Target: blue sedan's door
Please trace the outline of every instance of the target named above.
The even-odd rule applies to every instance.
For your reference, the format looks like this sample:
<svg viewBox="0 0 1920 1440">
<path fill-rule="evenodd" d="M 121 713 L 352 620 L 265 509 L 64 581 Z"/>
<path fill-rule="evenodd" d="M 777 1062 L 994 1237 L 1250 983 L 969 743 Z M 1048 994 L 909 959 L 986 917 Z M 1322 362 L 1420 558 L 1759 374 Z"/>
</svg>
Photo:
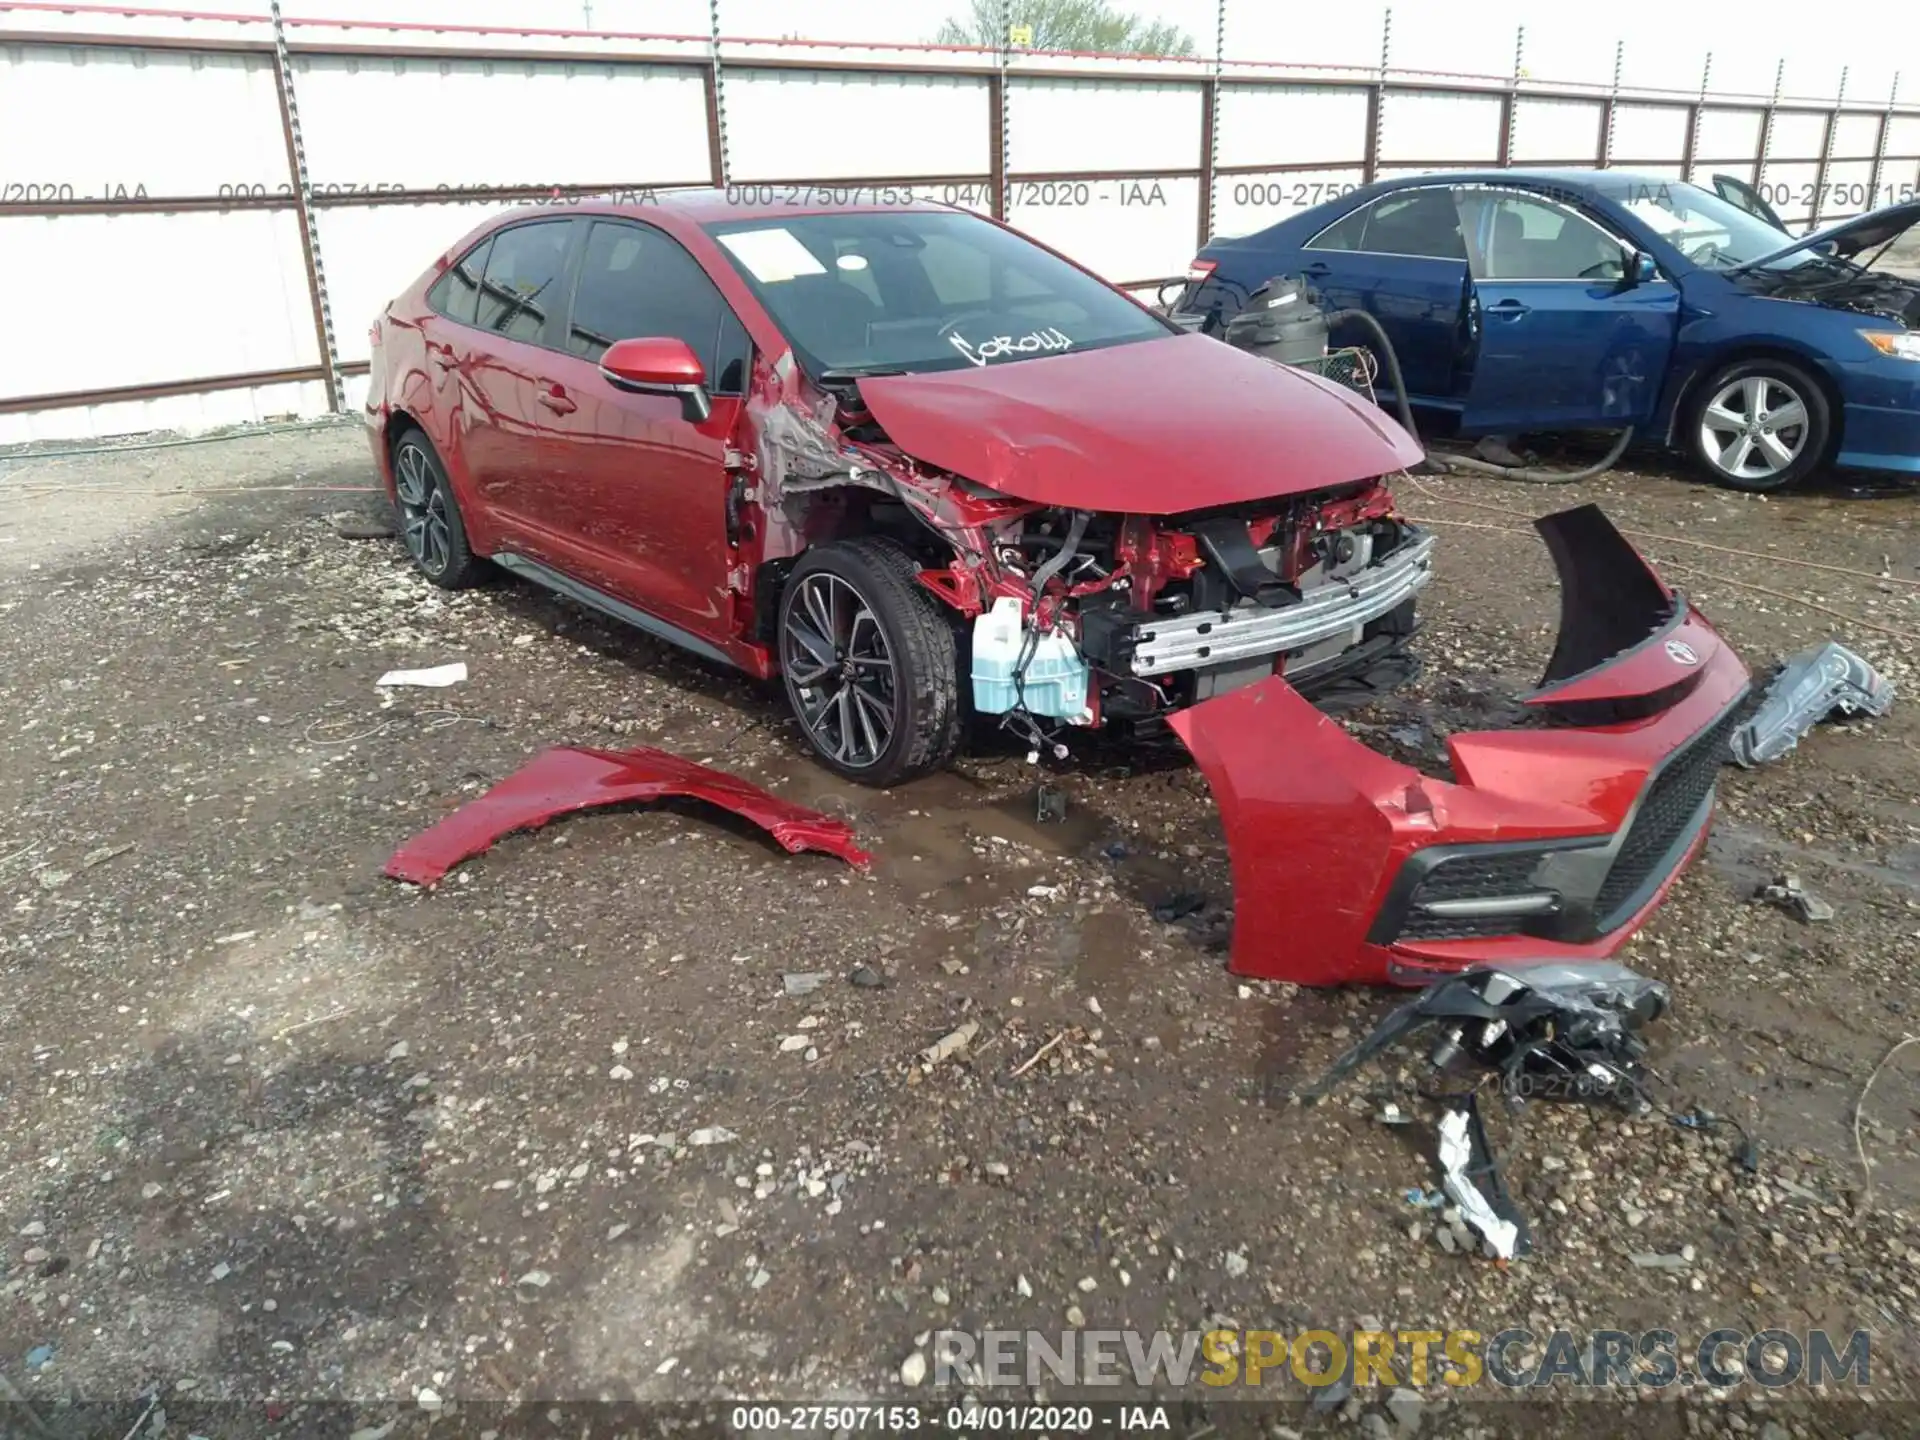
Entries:
<svg viewBox="0 0 1920 1440">
<path fill-rule="evenodd" d="M 1471 357 L 1461 429 L 1473 433 L 1637 426 L 1650 422 L 1672 352 L 1680 304 L 1676 288 L 1663 277 L 1638 278 L 1634 249 L 1582 213 L 1539 196 L 1495 187 L 1462 187 L 1457 193 L 1473 276 L 1468 312 Z"/>
<path fill-rule="evenodd" d="M 1363 309 L 1375 317 L 1387 333 L 1403 370 L 1410 398 L 1416 405 L 1458 408 L 1457 369 L 1466 337 L 1466 304 L 1469 292 L 1467 258 L 1457 212 L 1447 186 L 1425 185 L 1393 191 L 1327 227 L 1298 253 L 1303 271 L 1331 309 Z M 1359 325 L 1351 322 L 1333 328 L 1333 345 L 1372 346 L 1373 337 Z M 1384 398 L 1391 393 L 1389 377 L 1383 372 L 1375 385 Z"/>
</svg>

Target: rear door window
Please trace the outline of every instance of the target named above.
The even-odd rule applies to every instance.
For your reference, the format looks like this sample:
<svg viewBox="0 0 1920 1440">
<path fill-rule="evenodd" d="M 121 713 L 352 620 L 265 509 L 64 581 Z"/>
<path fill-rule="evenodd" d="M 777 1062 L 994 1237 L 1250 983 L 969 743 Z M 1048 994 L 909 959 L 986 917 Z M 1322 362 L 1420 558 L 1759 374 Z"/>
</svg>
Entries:
<svg viewBox="0 0 1920 1440">
<path fill-rule="evenodd" d="M 572 224 L 571 219 L 528 223 L 496 232 L 487 260 L 482 290 L 478 299 L 476 324 L 480 327 L 520 341 L 537 342 L 559 297 Z"/>
<path fill-rule="evenodd" d="M 1460 222 L 1450 191 L 1443 187 L 1424 187 L 1387 194 L 1321 231 L 1305 248 L 1317 250 L 1343 250 L 1411 257 L 1463 260 L 1467 258 Z"/>
<path fill-rule="evenodd" d="M 1458 214 L 1450 190 L 1442 188 L 1423 188 L 1385 196 L 1371 207 L 1360 248 L 1371 253 L 1456 260 L 1465 260 L 1467 256 Z"/>
<path fill-rule="evenodd" d="M 699 357 L 715 393 L 740 393 L 745 389 L 746 357 L 750 350 L 743 327 L 700 264 L 676 240 L 649 225 L 596 220 L 592 225 L 582 259 L 565 344 L 570 353 L 595 362 L 613 342 L 623 339 L 668 336 L 684 340 Z"/>
</svg>

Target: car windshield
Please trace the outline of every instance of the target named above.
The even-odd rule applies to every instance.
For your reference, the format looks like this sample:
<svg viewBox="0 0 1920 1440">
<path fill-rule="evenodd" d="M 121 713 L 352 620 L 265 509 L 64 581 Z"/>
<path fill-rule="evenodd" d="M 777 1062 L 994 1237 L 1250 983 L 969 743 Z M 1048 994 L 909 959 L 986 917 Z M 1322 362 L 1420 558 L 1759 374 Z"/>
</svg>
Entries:
<svg viewBox="0 0 1920 1440">
<path fill-rule="evenodd" d="M 1705 268 L 1728 269 L 1751 263 L 1791 243 L 1794 237 L 1714 194 L 1693 185 L 1676 181 L 1637 183 L 1622 197 L 1622 205 L 1692 262 Z M 1806 264 L 1811 257 L 1804 253 L 1783 259 L 1782 265 Z"/>
<path fill-rule="evenodd" d="M 784 216 L 712 225 L 707 229 L 760 299 L 810 373 L 918 372 L 990 365 L 1164 337 L 1172 328 L 1088 274 L 1000 227 L 965 212 L 878 211 Z"/>
</svg>

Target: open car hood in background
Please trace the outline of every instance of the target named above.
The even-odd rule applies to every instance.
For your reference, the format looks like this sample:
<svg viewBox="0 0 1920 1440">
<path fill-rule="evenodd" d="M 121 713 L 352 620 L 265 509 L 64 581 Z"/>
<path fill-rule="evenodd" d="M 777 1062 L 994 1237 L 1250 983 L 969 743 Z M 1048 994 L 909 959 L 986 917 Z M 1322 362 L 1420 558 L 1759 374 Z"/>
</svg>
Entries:
<svg viewBox="0 0 1920 1440">
<path fill-rule="evenodd" d="M 1203 335 L 1172 335 L 1162 339 L 943 372 L 865 378 L 858 382 L 862 399 L 896 446 L 922 461 L 1017 498 L 1068 508 L 1141 514 L 1166 514 L 1317 491 L 1394 472 L 1418 462 L 1423 453 L 1396 421 L 1351 391 L 1299 370 L 1286 369 Z"/>
<path fill-rule="evenodd" d="M 1849 259 L 1860 253 L 1883 245 L 1920 221 L 1920 201 L 1894 204 L 1815 231 L 1771 253 L 1735 268 L 1749 270 L 1766 266 L 1786 257 L 1823 245 L 1830 245 L 1833 254 Z"/>
</svg>

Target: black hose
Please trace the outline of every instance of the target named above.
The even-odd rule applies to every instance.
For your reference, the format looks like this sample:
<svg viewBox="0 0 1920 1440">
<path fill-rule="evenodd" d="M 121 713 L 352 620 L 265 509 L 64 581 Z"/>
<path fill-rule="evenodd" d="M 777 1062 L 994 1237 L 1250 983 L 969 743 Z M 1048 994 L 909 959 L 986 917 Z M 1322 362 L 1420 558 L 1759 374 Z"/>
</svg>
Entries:
<svg viewBox="0 0 1920 1440">
<path fill-rule="evenodd" d="M 1090 521 L 1090 511 L 1076 510 L 1072 514 L 1067 533 L 1059 549 L 1033 573 L 1031 587 L 1034 604 L 1037 605 L 1047 583 L 1073 559 Z"/>
<path fill-rule="evenodd" d="M 1326 317 L 1330 329 L 1343 321 L 1357 321 L 1369 330 L 1378 344 L 1380 354 L 1394 391 L 1399 419 L 1409 435 L 1418 443 L 1419 435 L 1412 413 L 1398 357 L 1390 339 L 1376 317 L 1364 309 L 1350 308 L 1330 312 Z"/>
<path fill-rule="evenodd" d="M 1599 461 L 1578 471 L 1564 472 L 1524 466 L 1505 466 L 1470 456 L 1426 454 L 1429 465 L 1442 472 L 1467 471 L 1525 483 L 1560 485 L 1591 479 L 1613 468 L 1633 439 L 1634 431 L 1630 426 L 1620 432 L 1609 452 Z M 1376 317 L 1362 309 L 1349 308 L 1331 312 L 1326 316 L 1330 328 L 1344 321 L 1358 321 L 1374 338 L 1395 394 L 1397 414 L 1404 428 L 1418 443 L 1420 439 L 1408 400 L 1403 375 L 1394 346 Z"/>
<path fill-rule="evenodd" d="M 1580 470 L 1568 472 L 1521 466 L 1504 466 L 1472 456 L 1429 454 L 1428 459 L 1444 471 L 1462 470 L 1491 475 L 1504 479 L 1527 483 L 1555 485 L 1572 483 L 1593 478 L 1611 469 L 1625 452 L 1635 433 L 1631 426 L 1620 431 L 1613 445 L 1602 459 Z"/>
</svg>

